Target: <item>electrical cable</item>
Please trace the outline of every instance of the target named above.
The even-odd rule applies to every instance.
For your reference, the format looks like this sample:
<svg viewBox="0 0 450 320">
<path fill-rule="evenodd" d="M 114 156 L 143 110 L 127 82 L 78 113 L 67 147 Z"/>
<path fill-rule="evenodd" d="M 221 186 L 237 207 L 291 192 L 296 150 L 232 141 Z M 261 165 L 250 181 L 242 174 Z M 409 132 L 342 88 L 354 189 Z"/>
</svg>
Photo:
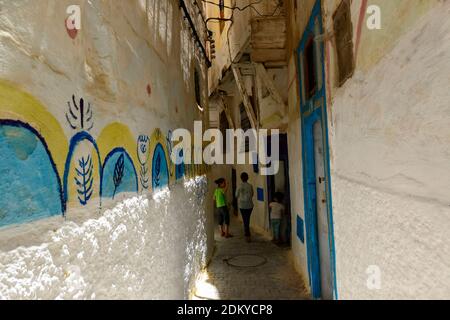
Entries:
<svg viewBox="0 0 450 320">
<path fill-rule="evenodd" d="M 232 7 L 225 5 L 221 5 L 208 0 L 202 0 L 202 2 L 220 7 L 226 8 L 227 9 L 243 11 L 250 7 L 254 5 L 260 4 L 263 0 L 259 0 L 255 2 L 249 4 L 241 8 L 241 7 L 236 6 Z"/>
<path fill-rule="evenodd" d="M 232 10 L 233 14 L 235 10 L 241 11 L 241 12 L 246 10 L 246 9 L 250 8 L 256 12 L 259 16 L 264 17 L 270 17 L 275 15 L 275 14 L 281 6 L 281 0 L 278 4 L 275 10 L 272 14 L 261 14 L 255 6 L 256 5 L 260 4 L 263 0 L 259 0 L 251 3 L 243 7 L 240 7 L 236 6 L 232 7 L 225 5 L 221 5 L 208 0 L 200 0 L 203 2 L 207 4 L 213 5 L 231 10 Z"/>
<path fill-rule="evenodd" d="M 207 22 L 205 18 L 204 13 L 197 1 L 198 0 L 194 0 L 194 3 L 198 9 L 200 13 L 200 15 L 202 19 L 206 29 L 208 32 L 208 29 Z"/>
<path fill-rule="evenodd" d="M 208 0 L 202 0 L 202 2 L 225 8 L 232 10 L 231 16 L 228 18 L 218 18 L 214 17 L 206 19 L 206 26 L 209 21 L 220 21 L 231 22 L 230 26 L 227 29 L 227 35 L 226 33 L 228 52 L 231 65 L 235 63 L 232 58 L 231 49 L 230 45 L 229 32 L 235 21 L 233 20 L 236 10 L 241 11 L 241 12 L 249 8 L 253 10 L 261 17 L 273 17 L 281 7 L 282 1 L 279 1 L 275 9 L 272 13 L 273 14 L 263 15 L 253 6 L 259 4 L 264 0 L 259 0 L 251 3 L 243 7 L 237 7 L 239 6 L 232 7 L 218 4 Z"/>
</svg>

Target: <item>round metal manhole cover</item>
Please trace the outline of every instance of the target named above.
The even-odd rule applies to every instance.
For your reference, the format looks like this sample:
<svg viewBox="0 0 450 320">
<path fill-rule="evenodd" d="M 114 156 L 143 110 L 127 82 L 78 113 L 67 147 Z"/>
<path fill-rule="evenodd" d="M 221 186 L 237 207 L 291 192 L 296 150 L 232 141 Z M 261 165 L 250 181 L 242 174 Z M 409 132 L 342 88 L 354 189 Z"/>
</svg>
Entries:
<svg viewBox="0 0 450 320">
<path fill-rule="evenodd" d="M 238 267 L 248 268 L 251 267 L 258 267 L 263 265 L 267 263 L 267 259 L 263 257 L 256 255 L 238 255 L 226 260 L 227 264 L 231 266 Z"/>
</svg>

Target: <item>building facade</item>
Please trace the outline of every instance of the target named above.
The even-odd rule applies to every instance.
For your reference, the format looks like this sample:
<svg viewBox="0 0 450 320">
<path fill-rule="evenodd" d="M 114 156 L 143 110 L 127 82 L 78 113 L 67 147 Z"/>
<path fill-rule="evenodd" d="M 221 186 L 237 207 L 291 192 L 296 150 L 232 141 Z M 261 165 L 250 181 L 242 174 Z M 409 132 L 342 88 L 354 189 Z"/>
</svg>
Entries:
<svg viewBox="0 0 450 320">
<path fill-rule="evenodd" d="M 236 127 L 277 128 L 286 136 L 286 163 L 279 177 L 269 179 L 261 176 L 250 166 L 223 167 L 223 174 L 233 180 L 233 172 L 251 172 L 251 182 L 259 189 L 253 224 L 254 228 L 270 233 L 268 204 L 274 191 L 284 191 L 289 197 L 292 254 L 297 268 L 307 282 L 313 298 L 334 299 L 442 298 L 450 295 L 448 273 L 450 244 L 446 235 L 449 226 L 448 185 L 449 158 L 448 111 L 448 46 L 449 42 L 448 3 L 440 1 L 395 1 L 381 0 L 329 1 L 311 0 L 307 1 L 265 1 L 242 11 L 233 7 L 244 8 L 252 4 L 248 1 L 224 1 L 223 7 L 211 5 L 209 16 L 233 17 L 233 23 L 225 21 L 225 27 L 215 26 L 216 59 L 209 73 L 210 87 L 211 125 Z"/>
</svg>

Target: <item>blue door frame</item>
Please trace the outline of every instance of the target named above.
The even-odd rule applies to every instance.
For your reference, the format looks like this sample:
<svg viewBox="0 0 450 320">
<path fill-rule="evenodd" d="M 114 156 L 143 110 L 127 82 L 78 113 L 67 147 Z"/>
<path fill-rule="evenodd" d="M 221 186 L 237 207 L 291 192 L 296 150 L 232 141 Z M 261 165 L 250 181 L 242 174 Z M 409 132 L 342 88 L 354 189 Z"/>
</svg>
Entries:
<svg viewBox="0 0 450 320">
<path fill-rule="evenodd" d="M 320 299 L 322 295 L 319 244 L 318 236 L 316 183 L 317 179 L 315 169 L 313 128 L 317 120 L 321 122 L 323 133 L 324 160 L 326 191 L 326 198 L 328 218 L 328 239 L 330 251 L 330 265 L 334 299 L 338 299 L 335 265 L 335 253 L 332 206 L 329 147 L 326 105 L 326 93 L 324 61 L 324 47 L 323 42 L 318 42 L 314 47 L 314 68 L 320 69 L 321 81 L 317 81 L 318 87 L 314 95 L 307 100 L 303 93 L 302 66 L 300 59 L 305 50 L 306 46 L 311 39 L 323 32 L 321 9 L 321 0 L 317 0 L 312 11 L 311 16 L 297 51 L 298 73 L 300 89 L 300 105 L 302 132 L 302 147 L 304 202 L 308 269 L 312 295 L 313 299 Z M 322 61 L 316 61 L 318 57 Z"/>
</svg>

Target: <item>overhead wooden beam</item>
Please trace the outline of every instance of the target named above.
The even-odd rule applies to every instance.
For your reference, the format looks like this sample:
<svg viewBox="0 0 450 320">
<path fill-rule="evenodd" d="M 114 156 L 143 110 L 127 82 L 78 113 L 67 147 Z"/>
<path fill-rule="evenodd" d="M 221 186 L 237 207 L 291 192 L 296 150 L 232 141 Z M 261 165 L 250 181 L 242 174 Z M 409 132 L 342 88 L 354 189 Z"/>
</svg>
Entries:
<svg viewBox="0 0 450 320">
<path fill-rule="evenodd" d="M 250 122 L 253 129 L 257 130 L 258 129 L 256 116 L 245 86 L 242 75 L 238 66 L 232 65 L 232 69 L 237 87 L 243 101 L 244 106 L 248 116 Z"/>
<path fill-rule="evenodd" d="M 271 78 L 270 77 L 262 63 L 255 63 L 255 67 L 257 76 L 260 79 L 276 102 L 280 104 L 286 111 L 287 107 L 282 97 Z"/>
</svg>

